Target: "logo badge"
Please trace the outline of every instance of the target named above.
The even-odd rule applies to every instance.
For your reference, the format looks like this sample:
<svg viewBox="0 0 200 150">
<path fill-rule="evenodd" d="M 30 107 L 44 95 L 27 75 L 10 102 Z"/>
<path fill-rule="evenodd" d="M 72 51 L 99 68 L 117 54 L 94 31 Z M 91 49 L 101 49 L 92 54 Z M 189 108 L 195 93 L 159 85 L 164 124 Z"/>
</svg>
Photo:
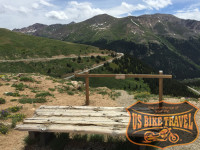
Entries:
<svg viewBox="0 0 200 150">
<path fill-rule="evenodd" d="M 155 103 L 145 103 L 140 101 L 128 107 L 127 110 L 130 116 L 129 125 L 127 126 L 127 130 L 126 135 L 129 141 L 135 144 L 139 145 L 143 145 L 156 147 L 162 149 L 171 146 L 188 144 L 193 142 L 197 139 L 198 135 L 198 129 L 197 125 L 195 121 L 195 116 L 198 110 L 198 108 L 194 106 L 190 103 L 186 101 L 179 103 L 170 103 L 163 101 Z"/>
</svg>

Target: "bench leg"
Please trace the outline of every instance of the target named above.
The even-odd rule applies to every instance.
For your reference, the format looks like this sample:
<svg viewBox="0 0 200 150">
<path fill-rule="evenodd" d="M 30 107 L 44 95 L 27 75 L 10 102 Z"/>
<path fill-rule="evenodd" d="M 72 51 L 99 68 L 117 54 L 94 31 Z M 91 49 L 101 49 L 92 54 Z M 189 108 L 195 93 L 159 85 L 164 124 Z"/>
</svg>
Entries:
<svg viewBox="0 0 200 150">
<path fill-rule="evenodd" d="M 52 138 L 55 137 L 53 133 L 45 132 L 41 132 L 40 135 L 39 145 L 43 147 L 45 147 Z"/>
<path fill-rule="evenodd" d="M 39 146 L 44 147 L 45 147 L 52 138 L 55 137 L 53 133 L 43 132 L 37 132 L 29 131 L 29 136 L 31 140 L 38 141 Z"/>
<path fill-rule="evenodd" d="M 29 131 L 29 137 L 30 139 L 35 141 L 39 139 L 39 134 L 41 133 L 37 132 Z"/>
</svg>

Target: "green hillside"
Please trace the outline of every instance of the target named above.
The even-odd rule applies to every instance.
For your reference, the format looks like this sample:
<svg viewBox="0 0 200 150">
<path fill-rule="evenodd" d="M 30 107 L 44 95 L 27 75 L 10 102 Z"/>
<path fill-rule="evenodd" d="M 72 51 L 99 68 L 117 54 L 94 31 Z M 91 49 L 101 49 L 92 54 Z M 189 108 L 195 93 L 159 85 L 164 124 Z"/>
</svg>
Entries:
<svg viewBox="0 0 200 150">
<path fill-rule="evenodd" d="M 119 80 L 112 78 L 90 78 L 90 86 L 95 87 L 103 87 L 105 86 L 112 89 L 122 89 L 127 91 L 144 92 L 144 91 L 149 92 L 153 94 L 158 94 L 158 79 L 146 79 L 130 78 L 123 80 Z M 109 63 L 104 64 L 104 66 L 99 68 L 95 70 L 90 71 L 90 73 L 99 74 L 129 74 L 133 74 L 131 73 L 138 74 L 158 74 L 156 70 L 153 69 L 139 60 L 135 58 L 126 55 L 120 59 L 116 59 L 111 63 L 107 64 Z M 173 79 L 164 79 L 164 95 L 180 96 L 187 97 L 198 97 L 198 95 L 197 95 L 192 92 L 183 84 Z M 78 81 L 81 78 L 77 78 Z"/>
<path fill-rule="evenodd" d="M 68 55 L 73 54 L 78 55 L 92 53 L 100 53 L 99 49 L 97 47 L 80 44 L 75 44 L 73 43 L 60 41 L 51 39 L 33 36 L 14 32 L 4 29 L 0 29 L 0 59 L 4 60 L 7 59 L 11 59 L 32 58 L 37 58 L 42 57 L 40 58 L 62 55 Z"/>
<path fill-rule="evenodd" d="M 89 68 L 93 66 L 94 65 L 111 58 L 110 56 L 96 56 L 98 57 L 94 57 L 80 58 L 82 57 L 76 58 L 68 58 L 55 60 L 38 62 L 6 62 L 0 63 L 0 67 L 1 73 L 38 73 L 50 76 L 57 77 L 63 77 L 67 74 L 69 74 L 73 73 L 78 70 L 84 70 L 85 68 Z"/>
</svg>

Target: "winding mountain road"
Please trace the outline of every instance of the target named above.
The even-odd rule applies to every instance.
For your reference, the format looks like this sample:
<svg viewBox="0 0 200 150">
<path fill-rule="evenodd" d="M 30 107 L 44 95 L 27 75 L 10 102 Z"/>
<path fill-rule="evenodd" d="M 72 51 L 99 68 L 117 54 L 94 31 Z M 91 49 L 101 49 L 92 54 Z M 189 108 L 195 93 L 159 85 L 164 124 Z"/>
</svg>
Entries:
<svg viewBox="0 0 200 150">
<path fill-rule="evenodd" d="M 123 56 L 125 55 L 122 53 L 117 53 L 117 57 L 111 59 L 104 62 L 103 63 L 96 66 L 92 67 L 88 69 L 86 69 L 83 71 L 77 73 L 77 74 L 81 74 L 89 71 L 92 70 L 96 69 L 104 65 L 104 63 L 109 62 L 107 63 L 111 63 L 114 59 L 119 59 Z M 76 75 L 72 75 L 70 76 L 69 76 L 63 79 L 70 79 L 74 77 Z"/>
<path fill-rule="evenodd" d="M 195 93 L 199 95 L 200 95 L 200 92 L 191 87 L 187 86 L 188 88 L 189 89 Z"/>
<path fill-rule="evenodd" d="M 76 56 L 72 54 L 73 55 L 66 56 L 60 55 L 62 56 L 54 56 L 50 58 L 34 58 L 22 59 L 8 60 L 0 60 L 0 63 L 7 62 L 42 62 L 54 60 L 64 59 L 68 58 L 70 59 L 74 58 L 78 58 L 80 56 Z M 80 55 L 81 58 L 85 58 L 93 56 L 99 56 L 97 55 L 102 56 L 109 56 L 105 54 L 90 54 L 88 55 Z"/>
</svg>

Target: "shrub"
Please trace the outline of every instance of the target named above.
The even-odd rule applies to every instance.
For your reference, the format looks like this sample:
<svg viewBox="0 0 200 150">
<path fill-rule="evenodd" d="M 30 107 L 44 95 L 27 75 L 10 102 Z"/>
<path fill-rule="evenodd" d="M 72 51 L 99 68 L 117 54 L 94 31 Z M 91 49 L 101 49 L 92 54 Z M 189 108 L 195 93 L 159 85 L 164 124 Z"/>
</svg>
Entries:
<svg viewBox="0 0 200 150">
<path fill-rule="evenodd" d="M 150 96 L 150 93 L 148 92 L 140 92 L 142 93 L 138 93 L 133 96 L 137 99 L 140 98 L 146 98 Z"/>
<path fill-rule="evenodd" d="M 4 125 L 5 124 L 0 123 L 0 133 L 5 134 L 9 133 L 8 132 L 8 126 Z"/>
<path fill-rule="evenodd" d="M 3 94 L 7 96 L 19 97 L 21 95 L 19 93 L 15 92 L 16 93 L 11 92 L 7 92 Z"/>
<path fill-rule="evenodd" d="M 44 98 L 24 98 L 17 100 L 20 101 L 18 102 L 23 104 L 27 103 L 31 104 L 32 103 L 45 103 L 46 101 L 46 99 Z"/>
<path fill-rule="evenodd" d="M 93 134 L 92 136 L 91 134 L 89 141 L 92 142 L 104 142 L 104 136 L 103 135 Z"/>
<path fill-rule="evenodd" d="M 28 145 L 32 145 L 36 143 L 37 141 L 32 139 L 28 136 L 27 135 L 24 139 L 25 144 Z"/>
<path fill-rule="evenodd" d="M 18 100 L 17 99 L 12 99 L 9 101 L 13 102 Z"/>
<path fill-rule="evenodd" d="M 20 77 L 20 81 L 29 82 L 34 82 L 35 80 L 31 77 Z"/>
<path fill-rule="evenodd" d="M 40 97 L 53 96 L 53 95 L 48 92 L 40 92 L 42 93 L 38 93 L 34 96 L 37 97 L 35 98 Z"/>
<path fill-rule="evenodd" d="M 67 94 L 69 95 L 73 95 L 75 94 L 71 91 L 67 91 Z"/>
<path fill-rule="evenodd" d="M 113 92 L 109 93 L 109 95 L 114 101 L 115 99 L 116 98 L 117 98 L 122 95 L 121 94 L 120 92 L 111 91 Z"/>
<path fill-rule="evenodd" d="M 69 90 L 69 87 L 68 86 L 64 86 L 62 87 L 58 87 L 57 89 L 59 93 L 63 93 Z"/>
<path fill-rule="evenodd" d="M 108 93 L 107 91 L 99 91 L 98 94 L 105 95 L 109 94 Z"/>
<path fill-rule="evenodd" d="M 51 141 L 50 145 L 49 145 L 52 150 L 61 150 L 65 149 L 66 143 L 68 140 L 69 142 L 69 134 L 67 133 L 63 133 L 59 134 L 55 137 L 57 138 L 55 138 Z"/>
<path fill-rule="evenodd" d="M 20 83 L 18 84 L 14 84 L 10 87 L 15 87 L 16 89 L 17 90 L 22 91 L 26 88 L 28 88 L 28 86 L 23 84 L 24 83 Z"/>
<path fill-rule="evenodd" d="M 14 117 L 12 120 L 11 128 L 15 128 L 16 126 L 17 121 Z"/>
<path fill-rule="evenodd" d="M 5 104 L 6 103 L 5 99 L 1 98 L 0 99 L 0 104 Z"/>
<path fill-rule="evenodd" d="M 16 114 L 12 115 L 9 117 L 13 119 L 11 120 L 16 120 L 14 121 L 18 122 L 22 121 L 25 117 L 25 115 L 23 114 Z"/>
<path fill-rule="evenodd" d="M 80 134 L 77 134 L 73 135 L 73 140 L 78 141 L 86 142 L 88 137 L 88 135 L 86 134 L 82 135 Z"/>
<path fill-rule="evenodd" d="M 140 92 L 142 93 L 138 93 L 134 95 L 134 97 L 135 99 L 146 100 L 151 96 L 149 92 Z"/>
<path fill-rule="evenodd" d="M 50 91 L 55 91 L 55 88 L 49 88 Z"/>
<path fill-rule="evenodd" d="M 22 106 L 13 106 L 15 107 L 11 107 L 7 109 L 13 113 L 17 112 L 23 108 Z"/>
<path fill-rule="evenodd" d="M 7 119 L 7 118 L 10 114 L 8 110 L 1 110 L 0 113 L 0 119 Z"/>
</svg>

